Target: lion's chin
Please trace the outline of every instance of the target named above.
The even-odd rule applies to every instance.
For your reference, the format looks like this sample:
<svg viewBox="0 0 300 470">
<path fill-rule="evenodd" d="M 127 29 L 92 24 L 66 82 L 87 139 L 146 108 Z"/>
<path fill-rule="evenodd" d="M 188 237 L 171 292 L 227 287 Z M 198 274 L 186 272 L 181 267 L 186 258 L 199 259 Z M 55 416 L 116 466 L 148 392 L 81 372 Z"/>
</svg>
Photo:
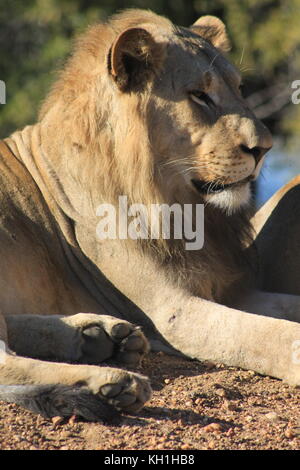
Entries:
<svg viewBox="0 0 300 470">
<path fill-rule="evenodd" d="M 233 186 L 216 193 L 203 194 L 203 197 L 206 202 L 217 207 L 225 212 L 229 215 L 234 213 L 248 205 L 249 205 L 251 198 L 251 194 L 250 183 L 248 182 L 241 185 Z"/>
</svg>

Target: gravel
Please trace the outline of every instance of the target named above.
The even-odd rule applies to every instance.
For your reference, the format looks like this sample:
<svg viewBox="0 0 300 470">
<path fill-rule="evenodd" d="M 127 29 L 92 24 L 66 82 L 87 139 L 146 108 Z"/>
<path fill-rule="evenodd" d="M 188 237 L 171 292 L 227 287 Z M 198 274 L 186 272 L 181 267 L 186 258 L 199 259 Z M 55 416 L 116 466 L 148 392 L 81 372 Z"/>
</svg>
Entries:
<svg viewBox="0 0 300 470">
<path fill-rule="evenodd" d="M 154 390 L 153 397 L 144 409 L 136 416 L 122 416 L 120 420 L 110 424 L 84 422 L 73 415 L 68 421 L 57 417 L 48 420 L 25 411 L 16 405 L 0 403 L 0 449 L 37 450 L 70 450 L 89 449 L 93 450 L 108 449 L 113 450 L 168 449 L 177 450 L 200 449 L 217 450 L 221 449 L 260 450 L 275 449 L 300 450 L 300 390 L 275 379 L 260 376 L 256 373 L 209 363 L 201 363 L 169 356 L 162 353 L 151 353 L 145 360 L 139 371 L 149 376 Z"/>
</svg>

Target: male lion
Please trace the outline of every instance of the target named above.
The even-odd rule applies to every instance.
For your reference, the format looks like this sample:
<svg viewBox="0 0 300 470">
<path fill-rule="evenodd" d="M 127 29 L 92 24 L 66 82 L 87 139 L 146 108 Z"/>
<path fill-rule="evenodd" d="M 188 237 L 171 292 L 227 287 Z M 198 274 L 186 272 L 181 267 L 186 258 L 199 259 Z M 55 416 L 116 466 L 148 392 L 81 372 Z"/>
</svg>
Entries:
<svg viewBox="0 0 300 470">
<path fill-rule="evenodd" d="M 272 145 L 270 133 L 247 107 L 239 91 L 240 75 L 222 54 L 230 46 L 223 23 L 215 17 L 203 16 L 189 29 L 175 26 L 166 19 L 148 11 L 130 10 L 114 17 L 107 23 L 94 26 L 78 41 L 75 51 L 43 106 L 38 123 L 14 134 L 0 143 L 1 245 L 0 337 L 3 347 L 0 371 L 0 399 L 21 404 L 46 416 L 78 414 L 88 419 L 96 419 L 110 412 L 111 405 L 126 412 L 137 412 L 152 394 L 147 378 L 127 370 L 96 365 L 111 360 L 123 366 L 135 367 L 148 349 L 148 343 L 140 329 L 127 321 L 143 326 L 153 346 L 201 360 L 210 360 L 248 369 L 300 384 L 299 345 L 300 341 L 299 306 L 300 280 L 299 213 L 299 178 L 295 180 L 272 198 L 250 223 L 250 181 L 258 175 L 265 153 Z M 119 195 L 127 196 L 128 204 L 143 203 L 148 210 L 151 204 L 205 204 L 205 243 L 201 250 L 186 250 L 183 239 L 97 239 L 97 209 L 101 203 L 115 204 L 117 211 Z"/>
</svg>

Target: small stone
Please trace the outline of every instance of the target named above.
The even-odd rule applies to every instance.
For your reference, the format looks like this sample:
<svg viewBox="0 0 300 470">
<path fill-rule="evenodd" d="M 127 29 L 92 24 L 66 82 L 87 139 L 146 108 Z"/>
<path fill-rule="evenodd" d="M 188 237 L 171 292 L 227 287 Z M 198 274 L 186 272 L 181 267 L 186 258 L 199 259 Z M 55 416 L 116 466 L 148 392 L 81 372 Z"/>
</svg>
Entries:
<svg viewBox="0 0 300 470">
<path fill-rule="evenodd" d="M 173 411 L 166 407 L 161 407 L 160 412 L 162 412 L 166 414 L 171 414 L 172 412 Z"/>
<path fill-rule="evenodd" d="M 273 421 L 273 422 L 281 420 L 280 419 L 280 418 L 276 412 L 270 412 L 266 414 L 265 413 L 265 418 L 269 420 L 269 421 Z"/>
<path fill-rule="evenodd" d="M 227 394 L 225 389 L 221 388 L 217 388 L 216 392 L 215 392 L 218 396 L 223 397 L 225 398 Z"/>
<path fill-rule="evenodd" d="M 77 416 L 75 415 L 73 415 L 69 418 L 68 423 L 68 424 L 73 425 L 74 425 L 77 419 Z"/>
<path fill-rule="evenodd" d="M 291 428 L 287 428 L 284 433 L 287 438 L 290 439 L 294 438 L 295 436 L 295 434 Z"/>
<path fill-rule="evenodd" d="M 60 416 L 56 416 L 51 419 L 53 425 L 56 426 L 60 425 L 63 422 L 64 418 Z"/>
<path fill-rule="evenodd" d="M 229 401 L 225 401 L 224 405 L 228 411 L 237 411 L 237 408 L 235 404 Z"/>
<path fill-rule="evenodd" d="M 185 450 L 190 449 L 190 448 L 189 444 L 183 444 L 182 446 L 181 444 L 181 449 Z"/>
<path fill-rule="evenodd" d="M 215 442 L 213 441 L 209 441 L 207 447 L 210 449 L 214 449 L 215 447 Z"/>
<path fill-rule="evenodd" d="M 170 380 L 171 379 L 168 378 L 164 379 L 164 383 L 167 384 L 171 383 L 170 382 Z"/>
<path fill-rule="evenodd" d="M 211 423 L 202 428 L 202 431 L 211 433 L 212 432 L 217 433 L 221 433 L 223 430 L 223 428 L 221 424 L 217 423 Z"/>
<path fill-rule="evenodd" d="M 210 370 L 216 367 L 216 364 L 212 362 L 208 361 L 206 362 L 204 363 L 206 364 L 204 364 L 207 370 Z"/>
</svg>

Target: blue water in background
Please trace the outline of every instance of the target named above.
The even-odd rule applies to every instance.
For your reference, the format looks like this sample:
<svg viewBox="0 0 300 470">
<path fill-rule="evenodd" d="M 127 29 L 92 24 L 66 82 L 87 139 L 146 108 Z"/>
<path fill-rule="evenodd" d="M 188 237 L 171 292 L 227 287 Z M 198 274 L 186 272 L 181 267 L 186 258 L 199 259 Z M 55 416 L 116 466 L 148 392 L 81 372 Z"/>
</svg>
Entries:
<svg viewBox="0 0 300 470">
<path fill-rule="evenodd" d="M 280 145 L 279 143 L 275 143 L 273 148 L 266 156 L 265 161 L 256 185 L 256 204 L 258 208 L 265 202 L 281 187 L 295 176 L 300 174 L 300 145 L 299 148 L 299 152 L 292 150 L 288 150 Z"/>
</svg>

